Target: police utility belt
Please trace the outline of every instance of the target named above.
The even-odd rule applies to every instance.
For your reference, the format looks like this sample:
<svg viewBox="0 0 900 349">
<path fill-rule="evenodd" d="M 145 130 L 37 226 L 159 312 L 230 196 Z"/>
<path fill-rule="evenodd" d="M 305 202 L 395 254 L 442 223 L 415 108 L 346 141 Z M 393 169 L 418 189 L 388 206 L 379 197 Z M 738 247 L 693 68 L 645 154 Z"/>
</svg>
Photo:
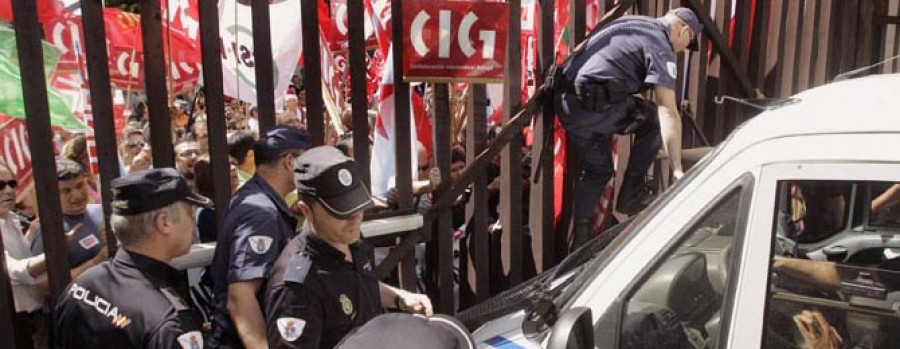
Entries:
<svg viewBox="0 0 900 349">
<path fill-rule="evenodd" d="M 588 83 L 573 83 L 564 78 L 559 82 L 560 86 L 564 91 L 575 94 L 582 107 L 590 111 L 597 112 L 601 111 L 605 105 L 612 104 L 617 104 L 625 101 L 629 94 L 627 87 L 624 83 L 616 80 L 604 80 Z"/>
</svg>

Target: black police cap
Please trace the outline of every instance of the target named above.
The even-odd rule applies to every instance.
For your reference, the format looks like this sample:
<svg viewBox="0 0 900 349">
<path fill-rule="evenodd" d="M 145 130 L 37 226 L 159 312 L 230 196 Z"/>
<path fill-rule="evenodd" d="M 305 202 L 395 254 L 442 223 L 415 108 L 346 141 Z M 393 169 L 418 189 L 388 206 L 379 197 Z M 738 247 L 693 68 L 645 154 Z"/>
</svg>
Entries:
<svg viewBox="0 0 900 349">
<path fill-rule="evenodd" d="M 136 215 L 165 207 L 179 201 L 206 208 L 213 208 L 212 203 L 210 199 L 196 193 L 191 189 L 188 183 L 177 170 L 170 168 L 161 168 L 133 172 L 111 181 L 111 188 L 113 195 L 112 210 L 115 215 Z"/>
<path fill-rule="evenodd" d="M 333 215 L 339 218 L 346 218 L 372 205 L 371 196 L 365 185 L 361 181 L 361 177 L 357 165 L 353 159 L 345 156 L 340 150 L 331 146 L 320 146 L 308 150 L 295 160 L 294 175 L 296 186 L 299 194 L 314 197 Z"/>
<path fill-rule="evenodd" d="M 266 133 L 259 141 L 259 145 L 268 150 L 298 150 L 307 149 L 311 147 L 310 137 L 307 131 L 288 126 L 281 125 L 275 128 Z"/>
<path fill-rule="evenodd" d="M 459 321 L 452 317 L 443 315 L 435 315 L 427 318 L 420 316 L 401 313 L 390 313 L 377 316 L 362 326 L 356 329 L 346 336 L 335 348 L 339 349 L 360 348 L 389 348 L 393 349 L 416 348 L 453 349 L 461 348 L 470 349 L 476 348 L 471 335 L 468 331 Z"/>
</svg>

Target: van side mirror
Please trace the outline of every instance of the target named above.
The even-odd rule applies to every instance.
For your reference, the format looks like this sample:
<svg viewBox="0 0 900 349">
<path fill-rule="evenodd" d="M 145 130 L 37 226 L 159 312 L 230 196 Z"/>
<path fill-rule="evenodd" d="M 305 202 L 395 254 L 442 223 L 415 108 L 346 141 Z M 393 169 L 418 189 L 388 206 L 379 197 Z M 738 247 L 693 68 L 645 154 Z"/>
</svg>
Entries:
<svg viewBox="0 0 900 349">
<path fill-rule="evenodd" d="M 591 309 L 587 307 L 575 307 L 564 312 L 552 328 L 548 342 L 547 349 L 583 349 L 594 348 L 594 338 Z"/>
</svg>

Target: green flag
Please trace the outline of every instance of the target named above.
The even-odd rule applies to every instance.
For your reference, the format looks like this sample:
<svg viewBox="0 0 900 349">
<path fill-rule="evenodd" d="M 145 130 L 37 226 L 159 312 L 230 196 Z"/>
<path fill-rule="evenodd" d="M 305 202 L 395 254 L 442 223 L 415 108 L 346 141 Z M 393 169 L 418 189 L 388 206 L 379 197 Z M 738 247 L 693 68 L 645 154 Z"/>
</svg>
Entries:
<svg viewBox="0 0 900 349">
<path fill-rule="evenodd" d="M 14 118 L 25 119 L 26 115 L 23 94 L 15 34 L 11 28 L 0 27 L 0 113 L 8 115 Z M 87 130 L 86 126 L 73 115 L 70 107 L 59 93 L 48 86 L 47 93 L 51 124 L 69 130 Z M 59 55 L 57 48 L 42 41 L 45 72 L 49 78 L 55 70 Z"/>
</svg>

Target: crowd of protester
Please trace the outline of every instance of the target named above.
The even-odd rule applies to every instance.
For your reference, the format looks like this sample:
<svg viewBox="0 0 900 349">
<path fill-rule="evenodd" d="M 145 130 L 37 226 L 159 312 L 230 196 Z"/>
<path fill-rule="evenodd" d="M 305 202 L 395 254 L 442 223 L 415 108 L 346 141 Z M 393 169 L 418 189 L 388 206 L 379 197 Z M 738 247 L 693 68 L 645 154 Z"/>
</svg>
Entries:
<svg viewBox="0 0 900 349">
<path fill-rule="evenodd" d="M 42 239 L 34 188 L 27 188 L 16 196 L 16 184 L 8 168 L 0 163 L 0 203 L 9 207 L 0 206 L 0 224 L 7 253 L 7 266 L 14 285 L 16 309 L 23 333 L 33 333 L 36 346 L 41 347 L 47 344 L 48 289 Z M 91 267 L 111 257 L 107 254 L 98 175 L 92 168 L 86 135 L 61 132 L 58 136 L 57 178 L 60 190 L 66 241 L 70 248 L 71 277 L 75 278 Z M 169 107 L 176 169 L 193 190 L 206 197 L 212 197 L 214 183 L 210 158 L 220 153 L 210 154 L 205 98 L 200 91 L 176 96 Z M 232 195 L 256 177 L 266 178 L 259 165 L 271 176 L 271 154 L 261 154 L 259 116 L 256 108 L 237 100 L 228 100 L 225 105 L 230 187 Z M 453 186 L 458 182 L 467 163 L 465 144 L 465 107 L 463 102 L 455 114 L 450 176 L 443 181 L 434 164 L 434 157 L 420 142 L 415 150 L 419 165 L 412 182 L 415 207 L 419 213 L 427 213 L 433 201 L 432 192 L 445 184 Z M 152 168 L 151 138 L 147 103 L 135 95 L 124 126 L 117 135 L 120 172 L 123 176 Z M 467 219 L 466 208 L 471 192 L 470 187 L 453 203 L 453 219 L 455 259 L 453 268 L 458 282 L 458 308 L 462 309 L 474 304 L 474 291 L 470 283 L 474 232 Z M 487 169 L 489 204 L 486 211 L 492 223 L 488 231 L 492 250 L 490 268 L 503 276 L 499 256 L 501 228 L 499 207 L 500 175 L 500 156 L 496 156 Z M 305 93 L 295 78 L 276 115 L 277 126 L 300 130 L 307 129 Z M 332 130 L 333 123 L 326 122 L 326 142 L 348 157 L 362 150 L 353 148 L 353 132 L 367 132 L 371 157 L 372 139 L 371 132 L 375 114 L 369 111 L 369 130 L 353 130 L 350 112 L 340 114 L 340 130 Z M 222 308 L 214 298 L 216 286 L 209 267 L 193 276 L 191 298 L 201 309 L 207 329 L 214 322 L 216 307 Z M 194 243 L 219 241 L 215 212 L 226 208 L 195 207 Z M 427 263 L 425 248 L 422 244 L 416 250 L 419 291 L 432 295 L 437 294 L 435 266 Z M 291 226 L 299 230 L 305 224 L 303 203 L 293 189 L 280 194 L 286 206 L 297 219 Z M 375 210 L 390 210 L 399 206 L 398 190 L 391 188 L 386 197 L 373 197 Z M 529 147 L 523 147 L 523 207 L 527 213 L 530 166 Z M 503 290 L 508 284 L 502 280 L 492 283 L 492 294 Z M 500 130 L 499 125 L 492 125 L 488 138 L 493 138 Z M 430 99 L 429 88 L 414 90 Z M 383 257 L 387 251 L 379 250 L 375 255 Z"/>
</svg>

